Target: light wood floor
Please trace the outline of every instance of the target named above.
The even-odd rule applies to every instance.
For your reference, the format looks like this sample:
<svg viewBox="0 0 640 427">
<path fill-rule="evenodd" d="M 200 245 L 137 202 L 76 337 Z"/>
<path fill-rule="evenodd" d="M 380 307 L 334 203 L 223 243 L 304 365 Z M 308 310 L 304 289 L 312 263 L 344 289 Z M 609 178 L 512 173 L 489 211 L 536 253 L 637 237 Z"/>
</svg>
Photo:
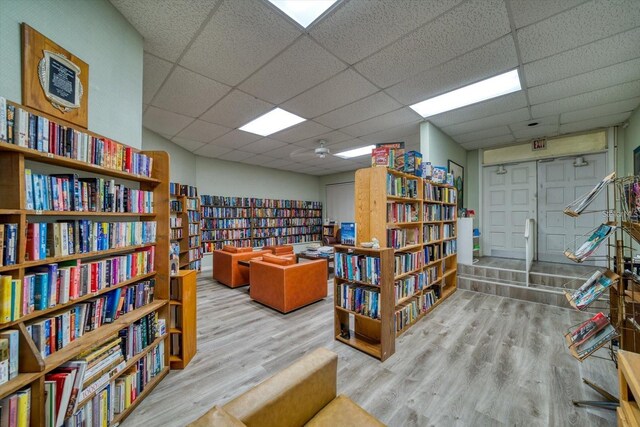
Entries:
<svg viewBox="0 0 640 427">
<path fill-rule="evenodd" d="M 233 290 L 202 277 L 198 282 L 198 353 L 185 371 L 172 371 L 124 423 L 123 427 L 140 426 L 182 426 L 197 418 L 215 404 L 221 405 L 285 367 L 310 350 L 323 346 L 339 353 L 338 393 L 345 394 L 390 426 L 606 426 L 615 425 L 615 412 L 577 408 L 572 405 L 571 399 L 597 400 L 599 396 L 581 384 L 581 376 L 589 378 L 617 396 L 617 376 L 613 362 L 591 357 L 581 364 L 570 356 L 563 342 L 563 330 L 583 319 L 581 313 L 550 306 L 460 290 L 398 340 L 394 356 L 382 363 L 332 339 L 333 321 L 332 297 L 285 316 L 251 301 L 245 288 Z"/>
</svg>

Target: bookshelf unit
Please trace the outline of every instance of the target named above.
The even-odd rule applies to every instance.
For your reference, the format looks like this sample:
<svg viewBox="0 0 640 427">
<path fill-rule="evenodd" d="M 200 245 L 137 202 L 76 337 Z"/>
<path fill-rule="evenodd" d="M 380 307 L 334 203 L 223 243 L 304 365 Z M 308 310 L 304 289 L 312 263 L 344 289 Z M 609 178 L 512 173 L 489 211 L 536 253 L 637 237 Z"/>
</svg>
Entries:
<svg viewBox="0 0 640 427">
<path fill-rule="evenodd" d="M 391 319 L 389 325 L 383 322 L 375 330 L 385 331 L 390 327 L 394 337 L 402 334 L 454 292 L 457 287 L 456 218 L 457 214 L 455 189 L 451 186 L 434 183 L 416 176 L 381 167 L 359 169 L 356 173 L 355 196 L 355 213 L 357 228 L 355 251 L 372 251 L 361 247 L 361 243 L 371 241 L 374 237 L 379 240 L 381 248 L 390 251 L 391 262 L 381 262 L 380 305 L 381 319 Z M 385 357 L 382 352 L 366 351 L 353 340 L 340 339 L 339 334 L 335 338 L 383 360 L 391 355 L 395 346 L 383 345 L 386 332 L 375 333 L 375 337 L 380 336 L 379 344 L 388 350 Z M 343 319 L 338 317 L 339 308 L 336 303 L 336 322 Z M 341 251 L 348 247 L 337 246 Z M 373 336 L 368 329 L 367 337 Z M 337 278 L 337 285 L 343 279 Z"/>
<path fill-rule="evenodd" d="M 335 222 L 331 222 L 328 224 L 324 224 L 322 227 L 322 235 L 323 239 L 326 238 L 335 238 L 339 227 L 337 223 Z"/>
<path fill-rule="evenodd" d="M 171 201 L 171 238 L 172 244 L 171 255 L 177 255 L 180 269 L 184 269 L 200 271 L 202 256 L 200 222 L 201 217 L 199 200 L 196 187 L 174 183 L 170 183 Z"/>
<path fill-rule="evenodd" d="M 259 247 L 266 246 L 321 241 L 322 211 L 321 202 L 216 196 L 202 195 L 201 200 L 202 212 L 203 252 L 209 253 L 216 249 L 220 249 L 225 245 L 232 245 L 240 247 Z"/>
<path fill-rule="evenodd" d="M 182 270 L 175 276 L 171 276 L 170 291 L 170 299 L 171 323 L 169 326 L 169 331 L 171 338 L 171 344 L 170 361 L 171 369 L 184 369 L 189 363 L 197 351 L 196 300 L 196 271 L 192 270 Z"/>
<path fill-rule="evenodd" d="M 27 112 L 25 117 L 33 116 L 36 124 L 47 123 L 43 129 L 49 129 L 50 145 L 45 144 L 40 133 L 36 136 L 27 126 L 26 135 L 15 133 L 13 141 L 0 141 L 0 223 L 16 225 L 15 264 L 0 266 L 0 274 L 6 277 L 14 293 L 7 303 L 6 293 L 0 299 L 14 308 L 10 319 L 2 318 L 0 332 L 17 331 L 19 338 L 18 375 L 0 385 L 0 398 L 4 398 L 26 387 L 30 389 L 30 426 L 45 426 L 45 376 L 91 349 L 112 339 L 152 314 L 155 319 L 169 324 L 169 237 L 166 232 L 169 228 L 169 158 L 166 152 L 136 150 L 24 106 L 8 102 L 6 106 Z M 169 371 L 168 335 L 161 333 L 159 324 L 149 344 L 128 358 L 120 368 L 109 371 L 108 385 L 139 367 L 138 363 L 152 353 L 161 367 L 153 372 L 134 402 L 114 416 L 108 424 L 115 425 L 127 417 Z M 81 313 L 80 308 L 129 290 L 130 285 L 140 285 L 146 280 L 153 290 L 150 299 L 118 316 L 114 307 L 111 323 L 97 318 L 86 316 L 87 330 L 78 316 L 74 328 L 70 322 L 71 313 Z M 28 228 L 47 222 L 42 231 L 57 233 L 55 224 L 68 224 L 56 235 L 62 243 L 51 239 L 34 254 L 34 235 L 28 233 Z M 59 293 L 43 297 L 46 287 L 35 288 L 29 278 L 42 273 L 47 267 L 49 276 L 62 284 Z M 36 325 L 48 323 L 52 329 L 61 327 L 56 341 L 35 339 Z M 47 189 L 29 184 L 27 172 L 48 176 Z M 106 265 L 111 274 L 102 276 L 83 275 L 83 268 L 90 269 L 94 265 Z M 80 207 L 75 196 L 102 205 L 92 211 L 70 210 Z M 98 193 L 83 193 L 82 177 L 92 181 L 97 177 L 105 181 L 95 181 Z M 40 204 L 46 197 L 53 205 L 40 209 L 30 205 L 37 197 Z M 86 394 L 76 410 L 96 396 L 95 392 Z M 51 174 L 64 174 L 68 177 L 54 181 Z M 74 279 L 63 280 L 68 274 L 75 274 Z M 39 308 L 33 301 L 47 302 Z M 151 169 L 150 175 L 139 173 Z M 58 254 L 62 246 L 66 252 Z"/>
</svg>

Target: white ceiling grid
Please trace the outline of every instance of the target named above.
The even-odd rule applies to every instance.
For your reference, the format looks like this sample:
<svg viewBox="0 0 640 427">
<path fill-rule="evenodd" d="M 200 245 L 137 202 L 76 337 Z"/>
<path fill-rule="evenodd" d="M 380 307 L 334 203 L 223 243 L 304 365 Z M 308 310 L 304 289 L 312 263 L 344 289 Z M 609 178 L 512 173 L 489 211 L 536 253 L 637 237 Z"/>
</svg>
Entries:
<svg viewBox="0 0 640 427">
<path fill-rule="evenodd" d="M 290 159 L 290 153 L 301 148 L 314 149 L 322 138 L 333 152 L 378 142 L 406 140 L 408 148 L 419 149 L 419 117 L 408 105 L 518 67 L 525 85 L 522 91 L 427 118 L 467 149 L 501 146 L 539 137 L 576 132 L 622 123 L 640 103 L 640 1 L 636 0 L 341 0 L 323 17 L 305 31 L 265 0 L 110 0 L 145 38 L 143 93 L 143 125 L 198 155 L 317 175 L 356 169 L 368 164 L 369 158 L 342 160 L 334 158 L 304 160 Z M 240 126 L 278 106 L 309 120 L 265 138 L 238 130 Z"/>
</svg>

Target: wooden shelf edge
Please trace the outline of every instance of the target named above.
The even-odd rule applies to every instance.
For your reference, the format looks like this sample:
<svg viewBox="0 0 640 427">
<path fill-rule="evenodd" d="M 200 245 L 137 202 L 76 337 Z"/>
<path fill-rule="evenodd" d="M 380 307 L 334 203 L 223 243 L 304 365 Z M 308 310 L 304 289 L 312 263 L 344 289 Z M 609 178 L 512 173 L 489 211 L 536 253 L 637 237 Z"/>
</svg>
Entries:
<svg viewBox="0 0 640 427">
<path fill-rule="evenodd" d="M 369 342 L 353 336 L 355 332 L 351 331 L 352 336 L 350 339 L 346 339 L 336 334 L 335 339 L 354 348 L 363 352 L 379 359 L 381 359 L 381 349 L 380 344 L 376 343 Z"/>
<path fill-rule="evenodd" d="M 114 416 L 112 421 L 111 426 L 116 426 L 126 418 L 137 406 L 159 383 L 169 372 L 169 367 L 165 366 L 160 373 L 153 378 L 145 387 L 145 388 L 142 392 L 130 406 L 123 412 Z"/>
<path fill-rule="evenodd" d="M 1 385 L 0 386 L 0 398 L 3 398 L 10 394 L 11 394 L 24 387 L 31 383 L 40 377 L 42 375 L 41 371 L 36 373 L 19 373 L 16 377 Z"/>
</svg>

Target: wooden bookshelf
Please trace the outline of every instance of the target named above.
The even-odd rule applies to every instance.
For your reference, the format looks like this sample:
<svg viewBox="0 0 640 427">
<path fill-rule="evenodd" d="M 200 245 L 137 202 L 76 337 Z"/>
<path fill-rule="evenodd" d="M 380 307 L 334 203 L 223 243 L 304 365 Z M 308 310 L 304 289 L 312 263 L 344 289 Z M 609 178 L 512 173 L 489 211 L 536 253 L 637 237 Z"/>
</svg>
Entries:
<svg viewBox="0 0 640 427">
<path fill-rule="evenodd" d="M 201 269 L 202 250 L 201 243 L 202 238 L 201 233 L 201 215 L 200 200 L 197 196 L 197 188 L 192 186 L 171 182 L 170 186 L 172 202 L 177 202 L 179 209 L 172 210 L 172 218 L 179 219 L 180 226 L 172 227 L 171 233 L 179 229 L 182 237 L 172 239 L 174 246 L 171 252 L 173 256 L 177 257 L 179 267 L 185 269 L 200 271 Z"/>
<path fill-rule="evenodd" d="M 619 394 L 620 405 L 617 409 L 618 426 L 636 426 L 640 425 L 640 410 L 638 404 L 640 400 L 640 355 L 628 351 L 620 350 L 618 353 L 618 362 L 619 384 L 620 391 Z"/>
<path fill-rule="evenodd" d="M 170 292 L 170 300 L 171 322 L 169 330 L 171 337 L 171 351 L 170 364 L 172 369 L 184 369 L 189 363 L 197 351 L 197 335 L 196 312 L 197 308 L 196 293 L 196 271 L 192 270 L 180 270 L 176 276 L 171 277 Z"/>
<path fill-rule="evenodd" d="M 386 260 L 381 263 L 380 303 L 381 313 L 380 322 L 362 320 L 367 326 L 366 333 L 358 332 L 347 340 L 336 331 L 336 339 L 356 347 L 359 336 L 366 336 L 368 353 L 383 360 L 393 354 L 396 346 L 388 344 L 385 340 L 394 340 L 455 292 L 457 285 L 456 225 L 455 189 L 451 186 L 436 183 L 391 169 L 379 167 L 357 170 L 355 186 L 355 217 L 357 226 L 356 247 L 336 246 L 336 252 L 353 251 L 357 253 L 377 253 L 371 249 L 362 248 L 361 244 L 377 238 L 382 249 L 374 256 Z M 343 321 L 346 315 L 336 306 L 336 322 Z M 380 351 L 372 351 L 370 345 L 371 338 L 380 345 Z M 346 280 L 336 276 L 336 286 Z M 359 285 L 367 284 L 354 280 L 346 281 Z"/>
<path fill-rule="evenodd" d="M 124 159 L 112 157 L 109 163 L 95 164 L 0 141 L 0 223 L 17 223 L 17 249 L 16 264 L 0 267 L 1 275 L 10 276 L 23 286 L 23 279 L 36 267 L 54 263 L 79 260 L 83 263 L 103 260 L 113 256 L 130 254 L 140 249 L 155 247 L 153 270 L 63 303 L 31 312 L 24 312 L 20 307 L 17 319 L 0 324 L 0 331 L 17 330 L 19 334 L 19 375 L 0 385 L 0 398 L 4 398 L 24 387 L 31 387 L 31 426 L 45 426 L 45 397 L 44 376 L 64 363 L 77 357 L 84 351 L 106 341 L 146 315 L 155 312 L 162 321 L 169 322 L 169 237 L 166 231 L 169 227 L 169 155 L 165 152 L 136 150 L 111 142 L 103 142 L 117 148 L 145 155 L 153 161 L 151 177 L 123 171 L 124 166 L 116 167 Z M 46 175 L 50 169 L 47 165 L 53 165 L 61 169 L 60 173 L 77 174 L 80 178 L 98 176 L 129 186 L 132 181 L 140 190 L 153 192 L 153 213 L 112 212 L 46 211 L 27 209 L 25 174 L 27 168 Z M 53 256 L 33 261 L 27 260 L 27 224 L 63 220 L 79 220 L 87 216 L 90 220 L 116 222 L 156 221 L 155 241 L 143 244 L 122 246 L 108 249 L 62 256 Z M 28 330 L 31 323 L 61 314 L 78 304 L 117 289 L 149 279 L 155 279 L 154 298 L 152 302 L 122 315 L 71 341 L 47 357 L 42 356 Z M 57 123 L 55 118 L 9 101 L 7 104 Z M 87 130 L 64 124 L 66 128 L 105 141 L 111 141 Z M 169 365 L 169 352 L 165 351 L 162 357 L 165 373 L 153 379 L 157 383 L 165 375 Z M 155 338 L 155 345 L 163 342 L 165 348 L 169 348 L 168 334 Z M 134 357 L 139 359 L 154 348 L 150 346 Z M 128 415 L 130 411 L 112 420 L 114 426 Z M 149 387 L 136 401 L 137 405 L 153 387 Z M 134 363 L 130 357 L 129 363 Z"/>
</svg>

